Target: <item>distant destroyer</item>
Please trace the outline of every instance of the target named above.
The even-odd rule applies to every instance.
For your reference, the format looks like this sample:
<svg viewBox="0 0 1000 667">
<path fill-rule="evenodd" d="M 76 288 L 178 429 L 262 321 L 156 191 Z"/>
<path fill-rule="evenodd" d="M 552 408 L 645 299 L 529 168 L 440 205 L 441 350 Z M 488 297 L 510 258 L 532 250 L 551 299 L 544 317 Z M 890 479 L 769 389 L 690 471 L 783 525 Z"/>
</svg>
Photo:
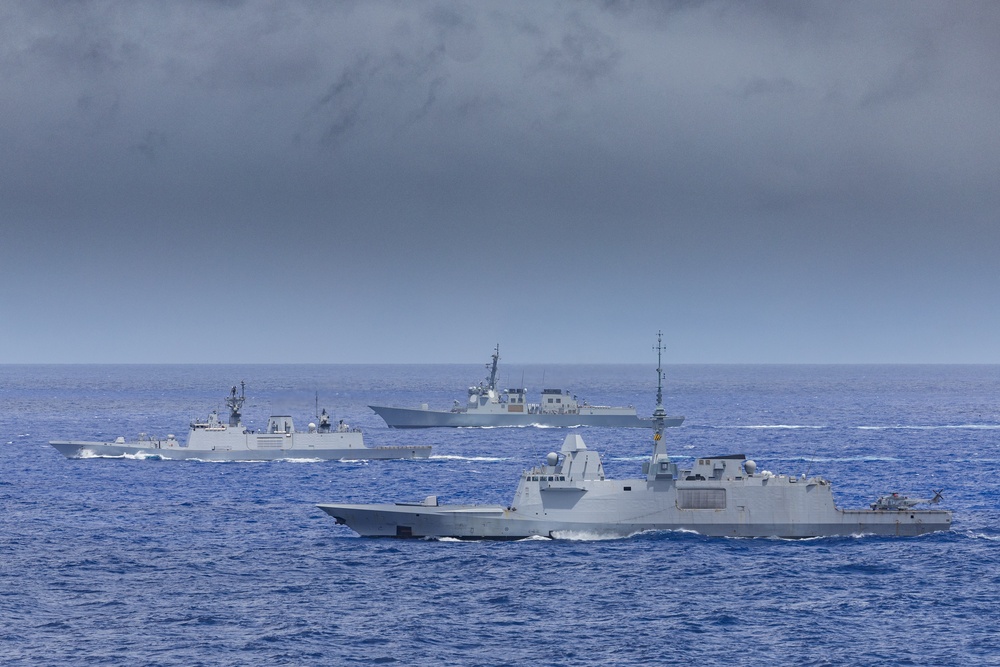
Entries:
<svg viewBox="0 0 1000 667">
<path fill-rule="evenodd" d="M 428 409 L 425 403 L 421 408 L 405 408 L 369 405 L 391 428 L 527 426 L 570 427 L 577 426 L 632 427 L 654 427 L 653 420 L 639 417 L 634 407 L 616 407 L 592 405 L 561 389 L 542 389 L 540 403 L 528 403 L 526 388 L 497 389 L 496 381 L 499 357 L 498 344 L 492 356 L 492 364 L 488 365 L 489 375 L 485 382 L 469 388 L 467 402 L 463 406 L 457 399 L 450 411 Z M 663 416 L 663 426 L 680 426 L 684 418 Z"/>
<path fill-rule="evenodd" d="M 270 415 L 266 430 L 258 432 L 246 429 L 241 422 L 241 411 L 245 398 L 245 388 L 242 382 L 238 396 L 235 385 L 225 402 L 230 411 L 228 424 L 220 421 L 215 411 L 205 421 L 191 422 L 187 442 L 180 442 L 173 434 L 161 439 L 141 435 L 138 441 L 128 443 L 123 436 L 112 442 L 66 441 L 49 441 L 52 446 L 69 458 L 114 457 L 131 456 L 218 461 L 264 461 L 284 459 L 359 460 L 382 459 L 424 459 L 430 456 L 431 446 L 391 447 L 367 447 L 359 430 L 347 427 L 342 421 L 334 427 L 325 409 L 318 417 L 319 424 L 310 423 L 306 432 L 296 431 L 292 417 L 285 415 Z"/>
<path fill-rule="evenodd" d="M 941 494 L 920 502 L 895 494 L 878 499 L 870 509 L 840 509 L 835 506 L 830 483 L 821 477 L 789 476 L 757 471 L 755 463 L 741 455 L 699 458 L 687 469 L 669 460 L 663 435 L 665 418 L 662 403 L 662 371 L 659 366 L 653 454 L 643 465 L 643 477 L 623 480 L 606 479 L 599 453 L 587 448 L 580 434 L 567 434 L 560 453 L 549 453 L 544 464 L 523 473 L 510 505 L 439 505 L 435 495 L 417 503 L 355 504 L 323 504 L 318 507 L 362 536 L 413 537 L 447 537 L 469 539 L 517 539 L 538 536 L 553 538 L 588 537 L 623 537 L 650 530 L 688 530 L 708 536 L 801 538 L 859 534 L 910 536 L 951 529 L 951 511 L 913 508 L 916 502 L 938 503 Z"/>
</svg>

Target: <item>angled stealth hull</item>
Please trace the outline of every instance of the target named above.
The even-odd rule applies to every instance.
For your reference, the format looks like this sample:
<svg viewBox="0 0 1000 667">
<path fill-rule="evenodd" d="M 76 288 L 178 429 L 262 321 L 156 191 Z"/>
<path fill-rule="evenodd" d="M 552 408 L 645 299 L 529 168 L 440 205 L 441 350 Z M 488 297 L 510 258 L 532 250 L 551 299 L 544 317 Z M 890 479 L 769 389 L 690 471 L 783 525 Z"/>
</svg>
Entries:
<svg viewBox="0 0 1000 667">
<path fill-rule="evenodd" d="M 567 435 L 560 451 L 547 454 L 544 464 L 523 472 L 510 506 L 439 505 L 436 496 L 428 496 L 422 503 L 320 504 L 319 508 L 364 537 L 447 537 L 467 539 L 518 539 L 532 537 L 623 537 L 649 530 L 687 530 L 710 536 L 799 538 L 861 534 L 912 536 L 951 528 L 951 511 L 914 509 L 915 504 L 940 502 L 940 491 L 927 501 L 894 494 L 879 499 L 866 510 L 843 510 L 836 507 L 829 482 L 821 477 L 775 475 L 767 471 L 757 473 L 756 464 L 740 455 L 699 458 L 687 469 L 670 460 L 663 435 L 667 420 L 662 402 L 662 369 L 659 363 L 652 456 L 643 463 L 643 477 L 620 480 L 607 479 L 599 453 L 588 449 L 579 433 Z M 661 354 L 662 333 L 655 348 Z"/>
<path fill-rule="evenodd" d="M 448 537 L 464 539 L 519 539 L 538 536 L 553 538 L 624 537 L 651 530 L 685 530 L 708 536 L 800 538 L 863 534 L 890 536 L 911 536 L 951 529 L 951 513 L 944 510 L 879 511 L 871 510 L 841 510 L 834 506 L 827 484 L 806 480 L 786 498 L 786 489 L 765 494 L 755 493 L 751 485 L 741 490 L 746 493 L 732 493 L 724 509 L 680 509 L 676 489 L 664 481 L 647 485 L 644 479 L 609 481 L 575 489 L 549 487 L 538 492 L 542 497 L 537 508 L 526 509 L 500 506 L 389 504 L 358 505 L 346 504 L 322 504 L 318 507 L 364 537 Z M 699 493 L 711 487 L 700 485 L 689 489 Z"/>
<path fill-rule="evenodd" d="M 560 452 L 547 455 L 545 464 L 523 472 L 510 506 L 439 505 L 434 495 L 421 503 L 321 504 L 319 508 L 364 537 L 446 537 L 466 539 L 518 539 L 538 536 L 551 538 L 624 537 L 650 530 L 685 530 L 708 536 L 800 538 L 862 534 L 890 536 L 913 536 L 950 529 L 952 517 L 949 511 L 912 508 L 918 502 L 938 502 L 940 495 L 931 500 L 917 501 L 894 495 L 892 504 L 882 497 L 868 509 L 841 510 L 835 505 L 830 484 L 824 478 L 756 473 L 756 464 L 741 455 L 700 458 L 688 470 L 669 460 L 657 429 L 653 456 L 642 466 L 645 477 L 619 480 L 606 479 L 599 454 L 587 448 L 579 434 L 568 434 Z"/>
</svg>

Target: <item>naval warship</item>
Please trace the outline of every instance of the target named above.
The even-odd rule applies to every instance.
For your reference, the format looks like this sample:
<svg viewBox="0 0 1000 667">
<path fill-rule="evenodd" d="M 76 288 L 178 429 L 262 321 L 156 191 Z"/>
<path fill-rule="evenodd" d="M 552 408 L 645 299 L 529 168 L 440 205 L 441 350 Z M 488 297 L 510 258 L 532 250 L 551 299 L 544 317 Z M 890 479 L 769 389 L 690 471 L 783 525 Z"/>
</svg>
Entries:
<svg viewBox="0 0 1000 667">
<path fill-rule="evenodd" d="M 758 472 L 755 462 L 741 454 L 700 458 L 686 468 L 670 460 L 663 435 L 666 420 L 662 401 L 662 370 L 659 366 L 652 456 L 643 462 L 641 478 L 607 480 L 599 453 L 588 448 L 579 434 L 567 434 L 560 451 L 547 454 L 544 464 L 523 472 L 510 505 L 439 505 L 436 495 L 414 503 L 354 504 L 322 504 L 318 507 L 363 537 L 490 539 L 624 537 L 645 531 L 664 530 L 690 531 L 709 536 L 801 538 L 863 534 L 910 536 L 951 529 L 951 511 L 915 508 L 916 504 L 940 502 L 940 491 L 932 499 L 912 499 L 896 494 L 879 498 L 867 509 L 840 509 L 835 505 L 830 482 L 823 478 Z M 658 338 L 658 357 L 662 347 Z"/>
<path fill-rule="evenodd" d="M 260 432 L 243 427 L 241 411 L 245 400 L 245 384 L 241 382 L 239 396 L 234 385 L 225 402 L 230 411 L 228 423 L 222 422 L 214 410 L 205 420 L 192 422 L 186 442 L 181 442 L 172 434 L 163 439 L 141 434 L 138 441 L 128 442 L 121 436 L 112 442 L 68 441 L 53 441 L 49 443 L 68 458 L 114 457 L 133 456 L 167 459 L 194 459 L 212 461 L 265 461 L 285 459 L 358 460 L 385 459 L 426 459 L 430 456 L 431 446 L 385 447 L 367 447 L 360 430 L 348 427 L 341 419 L 335 426 L 325 408 L 317 417 L 318 424 L 310 422 L 305 432 L 296 431 L 291 415 L 271 415 L 266 428 Z"/>
<path fill-rule="evenodd" d="M 502 391 L 497 388 L 497 373 L 499 357 L 499 344 L 492 355 L 492 363 L 487 365 L 490 373 L 484 382 L 469 388 L 467 402 L 463 405 L 457 399 L 450 410 L 430 410 L 425 403 L 419 409 L 369 405 L 391 428 L 468 427 L 532 426 L 564 427 L 587 426 L 622 427 L 653 427 L 653 420 L 639 417 L 634 407 L 618 407 L 591 405 L 562 389 L 542 389 L 539 403 L 528 403 L 526 388 L 510 388 Z M 663 424 L 669 427 L 681 425 L 684 418 L 663 416 Z"/>
</svg>

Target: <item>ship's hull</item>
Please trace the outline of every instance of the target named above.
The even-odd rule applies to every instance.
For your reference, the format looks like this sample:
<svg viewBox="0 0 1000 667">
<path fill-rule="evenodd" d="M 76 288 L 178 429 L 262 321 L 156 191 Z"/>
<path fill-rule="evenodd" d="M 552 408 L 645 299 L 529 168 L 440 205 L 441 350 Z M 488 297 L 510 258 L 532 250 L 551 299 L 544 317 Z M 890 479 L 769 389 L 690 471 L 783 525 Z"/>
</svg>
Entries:
<svg viewBox="0 0 1000 667">
<path fill-rule="evenodd" d="M 521 539 L 533 537 L 564 538 L 603 538 L 626 537 L 647 531 L 687 531 L 714 537 L 762 537 L 803 538 L 870 534 L 895 537 L 914 536 L 951 529 L 951 513 L 943 510 L 922 510 L 906 512 L 890 512 L 866 510 L 837 510 L 833 516 L 804 521 L 774 520 L 763 522 L 744 521 L 735 516 L 689 517 L 676 516 L 642 520 L 602 521 L 526 517 L 501 506 L 454 506 L 428 507 L 387 504 L 377 505 L 347 505 L 323 504 L 318 507 L 363 537 L 377 537 L 485 539 Z"/>
<path fill-rule="evenodd" d="M 178 445 L 168 446 L 156 441 L 123 444 L 100 442 L 74 441 L 50 441 L 51 445 L 68 458 L 120 458 L 124 457 L 143 458 L 158 458 L 168 460 L 237 461 L 269 461 L 294 459 L 317 460 L 377 460 L 400 459 L 425 459 L 430 456 L 431 446 L 397 447 L 294 448 L 284 449 L 255 450 L 234 448 L 197 449 Z"/>
<path fill-rule="evenodd" d="M 531 426 L 554 427 L 567 427 L 586 426 L 652 428 L 653 424 L 652 419 L 643 419 L 634 414 L 603 414 L 599 413 L 587 414 L 583 412 L 576 414 L 540 413 L 494 413 L 456 412 L 380 406 L 368 406 L 381 416 L 389 427 L 396 428 L 469 427 L 522 427 Z M 685 417 L 666 417 L 664 426 L 670 427 L 679 426 Z"/>
<path fill-rule="evenodd" d="M 511 506 L 438 505 L 434 496 L 421 504 L 319 505 L 321 509 L 363 536 L 517 539 L 538 536 L 554 538 L 578 536 L 623 537 L 650 530 L 685 530 L 709 536 L 799 538 L 861 534 L 909 536 L 950 529 L 952 512 L 944 510 L 840 510 L 834 503 L 830 484 L 821 478 L 755 475 L 710 479 L 689 474 L 682 479 L 646 480 L 572 479 L 572 468 L 541 473 L 538 469 L 524 474 Z M 708 469 L 737 459 L 702 459 Z"/>
</svg>

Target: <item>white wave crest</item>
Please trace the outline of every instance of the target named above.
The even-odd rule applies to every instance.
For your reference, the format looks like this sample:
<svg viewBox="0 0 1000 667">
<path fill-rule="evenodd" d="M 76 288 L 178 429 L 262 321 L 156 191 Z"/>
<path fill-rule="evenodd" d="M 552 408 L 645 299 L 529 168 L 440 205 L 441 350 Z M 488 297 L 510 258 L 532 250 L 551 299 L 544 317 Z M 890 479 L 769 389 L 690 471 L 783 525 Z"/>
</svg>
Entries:
<svg viewBox="0 0 1000 667">
<path fill-rule="evenodd" d="M 769 430 L 769 429 L 780 430 L 805 429 L 823 429 L 829 427 L 822 425 L 805 425 L 783 424 L 773 424 L 769 425 L 739 425 L 730 427 L 728 428 L 746 429 Z"/>
<path fill-rule="evenodd" d="M 974 539 L 980 539 L 989 541 L 994 542 L 1000 542 L 1000 535 L 989 535 L 984 533 L 968 531 L 964 533 L 967 537 Z"/>
<path fill-rule="evenodd" d="M 627 535 L 602 533 L 587 531 L 552 531 L 552 537 L 556 539 L 570 541 L 601 541 L 627 539 L 636 533 Z"/>
<path fill-rule="evenodd" d="M 992 424 L 961 424 L 959 425 L 879 425 L 857 426 L 857 430 L 1000 430 L 1000 425 Z"/>
<path fill-rule="evenodd" d="M 478 426 L 459 426 L 458 429 L 481 429 L 485 430 L 498 429 L 513 429 L 536 428 L 543 429 L 580 428 L 580 425 L 575 425 L 561 426 L 548 424 L 534 423 L 529 424 L 490 425 Z"/>
<path fill-rule="evenodd" d="M 122 454 L 110 455 L 100 454 L 88 449 L 80 449 L 76 457 L 76 458 L 81 459 L 113 458 L 115 459 L 128 458 L 136 459 L 134 455 Z"/>
<path fill-rule="evenodd" d="M 841 457 L 791 457 L 779 458 L 773 459 L 779 461 L 802 462 L 893 462 L 901 460 L 897 457 L 880 456 L 858 455 L 859 456 Z"/>
<path fill-rule="evenodd" d="M 772 541 L 791 542 L 795 543 L 829 539 L 829 536 L 818 536 L 795 538 L 791 537 L 773 536 L 762 536 L 749 538 L 734 536 L 722 536 L 726 539 L 741 540 L 748 539 Z"/>
<path fill-rule="evenodd" d="M 149 460 L 157 461 L 162 460 L 168 460 L 160 454 L 152 452 L 141 451 L 134 453 L 125 453 L 120 456 L 107 456 L 107 458 L 122 458 L 130 460 L 144 461 Z"/>
<path fill-rule="evenodd" d="M 484 461 L 495 462 L 504 461 L 508 459 L 501 457 L 472 456 L 450 455 L 431 455 L 429 459 L 452 460 L 477 461 L 478 462 Z"/>
<path fill-rule="evenodd" d="M 89 449 L 80 449 L 75 458 L 80 459 L 122 459 L 142 461 L 147 460 L 166 460 L 165 457 L 157 453 L 140 451 L 135 453 L 124 452 L 119 454 L 102 454 Z"/>
</svg>

